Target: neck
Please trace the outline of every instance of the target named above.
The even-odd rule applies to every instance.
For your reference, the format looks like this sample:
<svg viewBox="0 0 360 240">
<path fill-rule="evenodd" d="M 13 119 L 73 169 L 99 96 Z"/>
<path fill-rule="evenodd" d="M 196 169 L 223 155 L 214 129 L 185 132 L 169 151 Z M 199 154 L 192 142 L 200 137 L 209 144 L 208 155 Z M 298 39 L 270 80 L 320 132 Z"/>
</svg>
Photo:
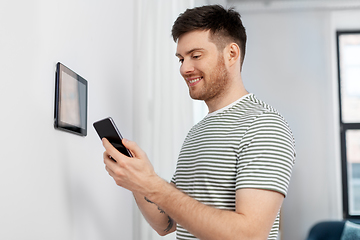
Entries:
<svg viewBox="0 0 360 240">
<path fill-rule="evenodd" d="M 209 111 L 209 113 L 216 111 L 234 102 L 248 93 L 244 86 L 240 77 L 235 81 L 234 81 L 219 95 L 214 98 L 205 101 L 208 107 Z"/>
</svg>

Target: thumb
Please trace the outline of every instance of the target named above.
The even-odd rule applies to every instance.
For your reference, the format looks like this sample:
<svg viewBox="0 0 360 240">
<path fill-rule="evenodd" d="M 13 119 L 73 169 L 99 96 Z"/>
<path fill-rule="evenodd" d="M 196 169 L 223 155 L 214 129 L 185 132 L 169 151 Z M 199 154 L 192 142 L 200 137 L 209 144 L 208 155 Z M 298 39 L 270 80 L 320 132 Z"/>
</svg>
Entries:
<svg viewBox="0 0 360 240">
<path fill-rule="evenodd" d="M 123 145 L 128 149 L 129 149 L 133 156 L 142 159 L 144 157 L 146 157 L 146 153 L 136 144 L 136 142 L 128 140 L 128 139 L 123 138 L 122 141 Z"/>
</svg>

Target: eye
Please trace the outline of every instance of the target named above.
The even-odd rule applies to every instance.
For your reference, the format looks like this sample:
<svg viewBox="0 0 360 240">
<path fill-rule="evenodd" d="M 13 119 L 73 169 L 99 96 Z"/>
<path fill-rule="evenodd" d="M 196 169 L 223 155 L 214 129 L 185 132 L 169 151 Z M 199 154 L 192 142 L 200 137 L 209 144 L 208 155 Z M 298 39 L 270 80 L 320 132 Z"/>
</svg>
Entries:
<svg viewBox="0 0 360 240">
<path fill-rule="evenodd" d="M 202 56 L 200 55 L 194 55 L 193 58 L 196 59 L 200 58 Z"/>
<path fill-rule="evenodd" d="M 179 62 L 182 64 L 184 61 L 184 59 L 180 59 L 179 57 Z"/>
</svg>

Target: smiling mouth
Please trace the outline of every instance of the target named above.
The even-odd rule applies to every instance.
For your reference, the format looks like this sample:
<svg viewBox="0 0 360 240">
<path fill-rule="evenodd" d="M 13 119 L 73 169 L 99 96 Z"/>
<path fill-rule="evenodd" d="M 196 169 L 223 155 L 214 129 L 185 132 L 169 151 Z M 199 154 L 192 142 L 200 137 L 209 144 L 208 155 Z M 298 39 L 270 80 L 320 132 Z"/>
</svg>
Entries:
<svg viewBox="0 0 360 240">
<path fill-rule="evenodd" d="M 199 82 L 199 81 L 203 79 L 203 77 L 199 77 L 197 78 L 192 79 L 190 80 L 189 78 L 188 82 L 189 86 L 192 86 Z"/>
</svg>

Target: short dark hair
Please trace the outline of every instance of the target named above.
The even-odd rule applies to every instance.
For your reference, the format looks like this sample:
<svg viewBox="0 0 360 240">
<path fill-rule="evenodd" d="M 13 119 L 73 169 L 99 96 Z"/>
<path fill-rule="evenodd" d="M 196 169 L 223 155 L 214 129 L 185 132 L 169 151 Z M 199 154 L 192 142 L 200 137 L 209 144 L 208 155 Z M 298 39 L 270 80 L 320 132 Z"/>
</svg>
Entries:
<svg viewBox="0 0 360 240">
<path fill-rule="evenodd" d="M 172 36 L 175 42 L 179 39 L 180 36 L 188 32 L 196 30 L 210 30 L 212 40 L 217 46 L 218 50 L 222 50 L 231 42 L 235 42 L 239 46 L 241 53 L 241 66 L 245 56 L 246 40 L 247 38 L 245 29 L 242 23 L 240 14 L 232 8 L 228 9 L 228 10 L 219 5 L 207 5 L 204 6 L 188 9 L 177 18 L 172 27 Z"/>
</svg>

